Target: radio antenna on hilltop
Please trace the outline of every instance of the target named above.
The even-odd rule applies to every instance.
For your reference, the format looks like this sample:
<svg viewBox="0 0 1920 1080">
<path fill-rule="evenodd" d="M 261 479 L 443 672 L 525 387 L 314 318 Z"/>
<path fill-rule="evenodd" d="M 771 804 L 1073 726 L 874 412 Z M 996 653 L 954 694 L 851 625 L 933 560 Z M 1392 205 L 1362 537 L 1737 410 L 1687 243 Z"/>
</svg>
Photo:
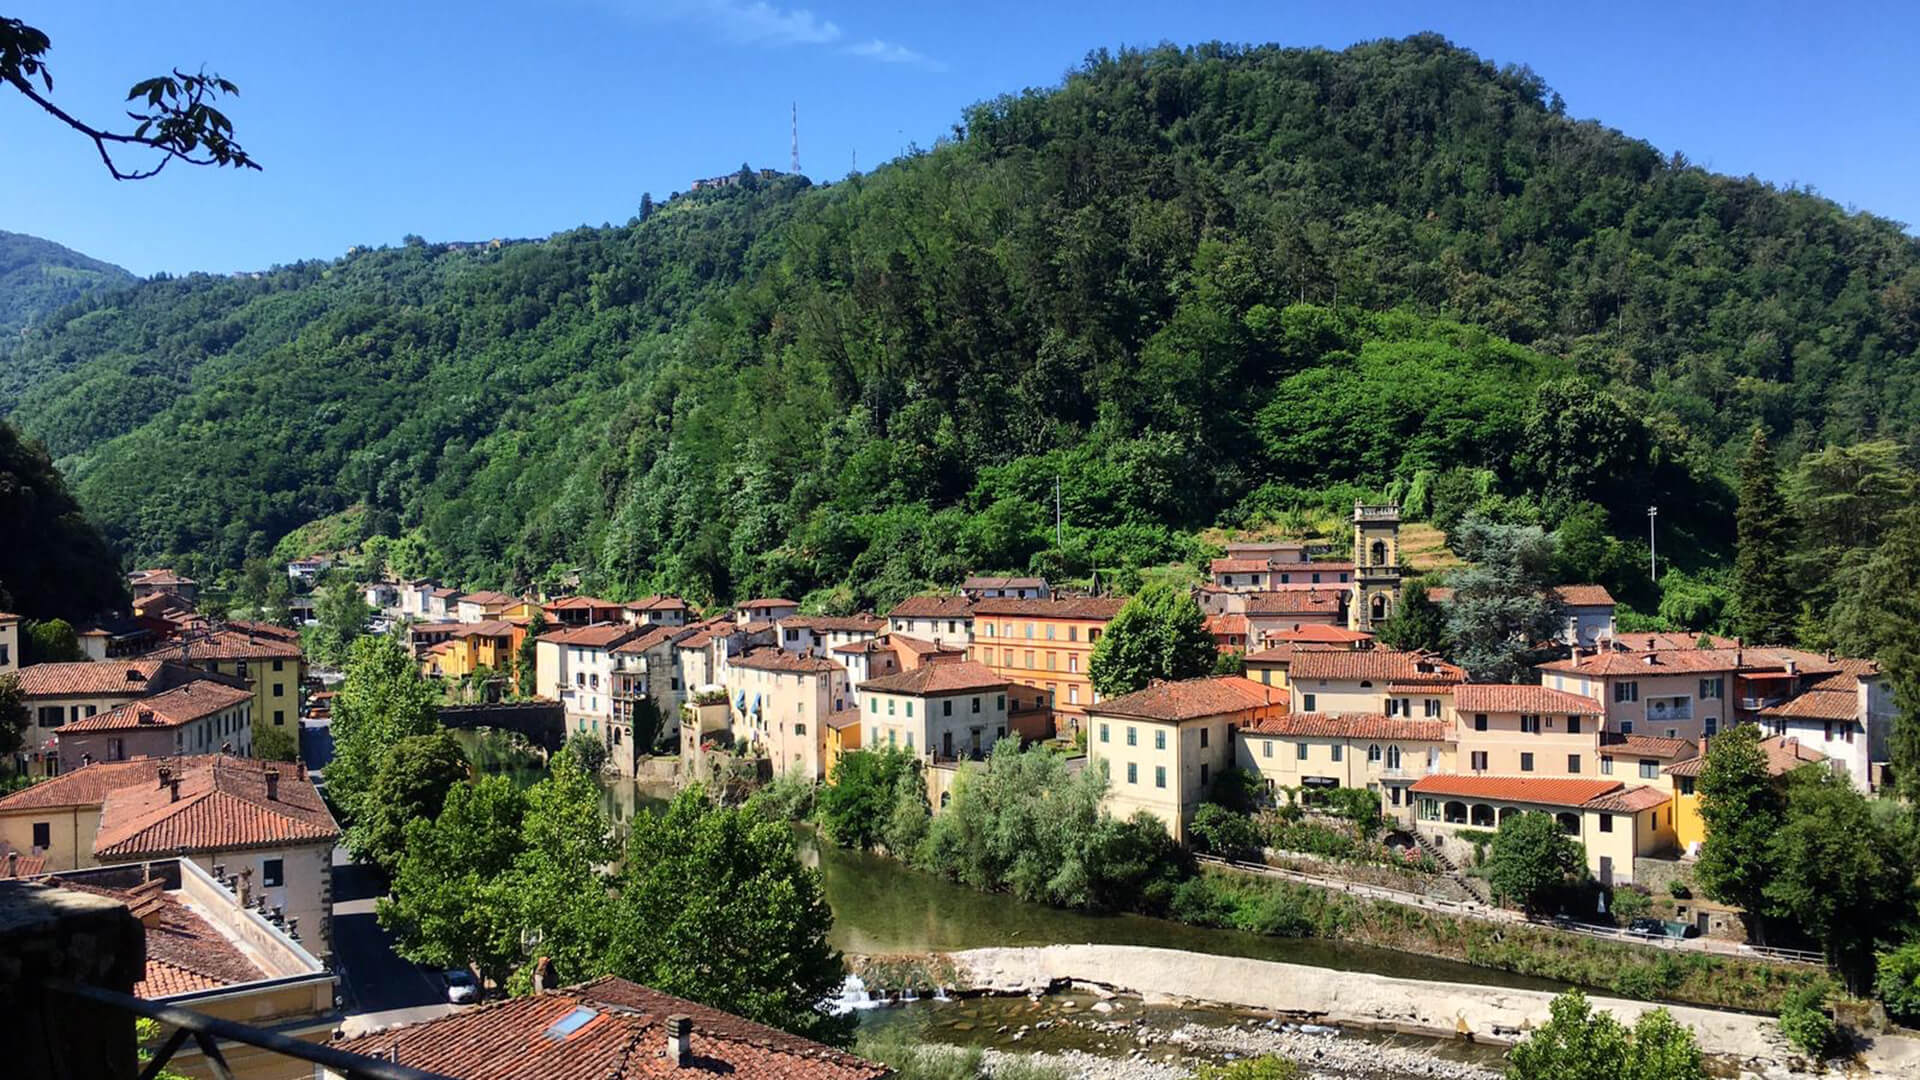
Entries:
<svg viewBox="0 0 1920 1080">
<path fill-rule="evenodd" d="M 800 165 L 797 128 L 797 102 L 793 102 L 792 107 L 792 130 L 790 171 L 794 174 L 800 174 Z"/>
</svg>

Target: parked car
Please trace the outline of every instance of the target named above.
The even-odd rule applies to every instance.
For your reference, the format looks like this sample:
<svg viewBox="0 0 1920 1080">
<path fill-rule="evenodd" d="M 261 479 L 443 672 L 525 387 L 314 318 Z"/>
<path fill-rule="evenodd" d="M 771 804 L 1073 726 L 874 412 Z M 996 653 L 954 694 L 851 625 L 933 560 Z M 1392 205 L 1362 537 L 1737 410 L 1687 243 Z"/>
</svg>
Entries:
<svg viewBox="0 0 1920 1080">
<path fill-rule="evenodd" d="M 450 1003 L 457 1004 L 471 1003 L 478 1000 L 480 988 L 473 975 L 465 970 L 448 970 L 444 977 L 447 989 L 447 998 Z"/>
<path fill-rule="evenodd" d="M 1667 936 L 1666 926 L 1660 919 L 1646 917 L 1632 919 L 1627 929 L 1629 934 L 1650 938 Z"/>
</svg>

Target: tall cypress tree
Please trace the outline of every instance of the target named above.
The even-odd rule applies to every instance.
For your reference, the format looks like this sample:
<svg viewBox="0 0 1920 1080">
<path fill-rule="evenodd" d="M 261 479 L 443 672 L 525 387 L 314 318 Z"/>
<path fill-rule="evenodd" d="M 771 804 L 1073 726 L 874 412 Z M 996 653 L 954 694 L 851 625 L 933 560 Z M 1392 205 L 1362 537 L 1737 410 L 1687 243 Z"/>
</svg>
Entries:
<svg viewBox="0 0 1920 1080">
<path fill-rule="evenodd" d="M 1790 641 L 1798 605 L 1787 559 L 1791 528 L 1772 452 L 1763 429 L 1756 424 L 1741 470 L 1738 514 L 1735 583 L 1738 626 L 1743 637 L 1751 643 L 1782 643 Z"/>
</svg>

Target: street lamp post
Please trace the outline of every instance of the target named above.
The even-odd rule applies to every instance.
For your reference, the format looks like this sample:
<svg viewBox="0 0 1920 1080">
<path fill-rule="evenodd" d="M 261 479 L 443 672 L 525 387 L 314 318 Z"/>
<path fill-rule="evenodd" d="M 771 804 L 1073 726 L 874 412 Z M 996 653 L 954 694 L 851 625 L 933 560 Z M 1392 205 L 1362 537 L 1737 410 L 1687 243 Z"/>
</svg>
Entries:
<svg viewBox="0 0 1920 1080">
<path fill-rule="evenodd" d="M 1656 531 L 1655 527 L 1658 511 L 1658 506 L 1649 506 L 1647 512 L 1649 524 L 1650 577 L 1656 584 L 1658 580 L 1657 565 Z"/>
</svg>

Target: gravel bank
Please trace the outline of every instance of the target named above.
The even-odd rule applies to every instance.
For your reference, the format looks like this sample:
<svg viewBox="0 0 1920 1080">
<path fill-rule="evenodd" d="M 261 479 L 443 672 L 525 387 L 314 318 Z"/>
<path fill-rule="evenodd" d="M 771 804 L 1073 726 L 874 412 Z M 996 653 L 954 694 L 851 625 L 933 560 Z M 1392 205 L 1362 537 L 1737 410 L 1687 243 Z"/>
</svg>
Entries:
<svg viewBox="0 0 1920 1080">
<path fill-rule="evenodd" d="M 1499 1080 L 1499 1073 L 1473 1064 L 1451 1061 L 1417 1049 L 1382 1045 L 1334 1033 L 1302 1031 L 1296 1025 L 1273 1022 L 1223 1028 L 1189 1023 L 1170 1033 L 1145 1036 L 1124 1022 L 1084 1025 L 1113 1034 L 1116 1049 L 1134 1041 L 1133 1050 L 1109 1056 L 1079 1050 L 1021 1055 L 995 1050 L 986 1051 L 989 1065 L 1008 1058 L 1024 1056 L 1059 1067 L 1078 1080 L 1184 1080 L 1191 1075 L 1195 1063 L 1160 1061 L 1168 1049 L 1218 1059 L 1280 1055 L 1301 1063 L 1314 1080 Z"/>
</svg>

